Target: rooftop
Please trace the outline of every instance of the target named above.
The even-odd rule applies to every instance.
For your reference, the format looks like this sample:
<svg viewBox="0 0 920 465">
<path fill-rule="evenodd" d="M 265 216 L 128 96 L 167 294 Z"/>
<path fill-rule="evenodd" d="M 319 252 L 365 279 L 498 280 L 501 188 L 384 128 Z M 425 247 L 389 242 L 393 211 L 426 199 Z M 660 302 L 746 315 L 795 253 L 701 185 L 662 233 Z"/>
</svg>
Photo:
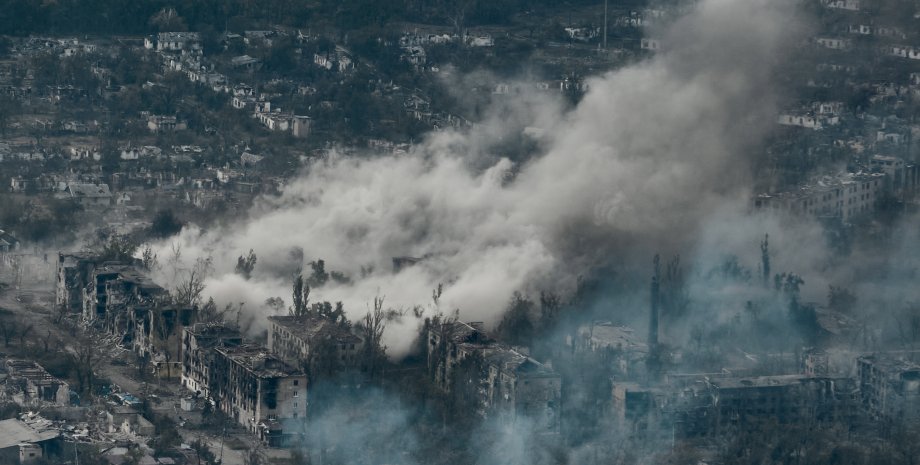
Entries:
<svg viewBox="0 0 920 465">
<path fill-rule="evenodd" d="M 18 419 L 10 419 L 0 421 L 0 449 L 12 447 L 22 443 L 38 443 L 56 438 L 61 434 L 56 429 L 30 425 Z"/>
<path fill-rule="evenodd" d="M 590 343 L 592 349 L 607 348 L 615 349 L 633 352 L 648 352 L 648 346 L 636 334 L 634 329 L 626 326 L 617 326 L 610 322 L 597 322 L 589 326 L 585 326 L 579 329 L 579 335 L 585 339 Z"/>
<path fill-rule="evenodd" d="M 34 361 L 20 360 L 7 360 L 6 367 L 9 375 L 14 378 L 23 378 L 28 379 L 34 382 L 61 382 L 58 379 L 49 373 L 40 365 Z"/>
<path fill-rule="evenodd" d="M 298 376 L 303 374 L 301 371 L 285 363 L 266 349 L 259 345 L 248 342 L 237 346 L 218 347 L 216 351 L 234 363 L 252 372 L 256 375 L 263 378 L 268 378 L 292 376 Z"/>
<path fill-rule="evenodd" d="M 74 197 L 101 198 L 106 198 L 111 197 L 109 186 L 105 184 L 72 183 L 67 186 L 67 191 Z"/>
<path fill-rule="evenodd" d="M 814 378 L 804 375 L 794 374 L 796 375 L 784 375 L 736 378 L 738 377 L 730 377 L 711 379 L 710 383 L 717 388 L 722 389 L 735 389 L 756 388 L 789 386 L 802 384 L 802 382 Z"/>
<path fill-rule="evenodd" d="M 353 334 L 347 329 L 325 318 L 307 316 L 303 317 L 293 316 L 270 316 L 269 320 L 273 323 L 284 328 L 292 334 L 293 336 L 306 341 L 312 341 L 319 337 L 324 339 L 333 338 L 339 342 L 361 343 L 361 338 Z"/>
</svg>

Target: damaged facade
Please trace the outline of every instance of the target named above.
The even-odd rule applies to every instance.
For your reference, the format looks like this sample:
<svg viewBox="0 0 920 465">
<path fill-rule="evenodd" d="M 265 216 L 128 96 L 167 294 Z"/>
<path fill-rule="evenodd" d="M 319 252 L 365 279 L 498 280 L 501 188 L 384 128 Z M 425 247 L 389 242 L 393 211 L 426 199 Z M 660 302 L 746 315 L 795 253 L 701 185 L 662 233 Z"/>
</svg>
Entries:
<svg viewBox="0 0 920 465">
<path fill-rule="evenodd" d="M 197 308 L 168 304 L 137 308 L 130 312 L 133 338 L 132 344 L 134 352 L 145 359 L 152 361 L 156 374 L 162 378 L 175 378 L 180 376 L 181 372 L 182 337 L 184 329 L 196 322 L 198 312 Z"/>
<path fill-rule="evenodd" d="M 363 347 L 362 339 L 337 323 L 321 317 L 297 316 L 269 316 L 270 328 L 268 334 L 268 347 L 288 364 L 300 365 L 310 360 L 311 354 L 322 344 L 332 344 L 336 358 L 342 361 L 345 366 L 354 366 Z"/>
<path fill-rule="evenodd" d="M 214 348 L 229 346 L 238 346 L 242 344 L 243 340 L 239 330 L 222 323 L 199 323 L 183 329 L 182 344 L 182 361 L 181 382 L 183 386 L 189 390 L 205 397 L 209 397 L 210 369 L 215 352 Z"/>
<path fill-rule="evenodd" d="M 920 365 L 915 360 L 916 354 L 873 354 L 859 357 L 857 361 L 857 373 L 860 390 L 860 399 L 864 408 L 869 416 L 874 419 L 915 421 L 920 418 Z"/>
<path fill-rule="evenodd" d="M 501 344 L 488 336 L 480 323 L 448 322 L 430 329 L 427 338 L 429 374 L 436 386 L 448 395 L 457 395 L 453 390 L 454 372 L 464 360 L 473 357 L 481 366 L 475 368 L 482 376 L 478 383 L 484 415 L 497 418 L 502 424 L 514 424 L 519 418 L 527 418 L 533 422 L 537 432 L 554 433 L 559 432 L 561 405 L 561 376 L 549 367 L 515 349 Z"/>
<path fill-rule="evenodd" d="M 649 436 L 691 438 L 715 438 L 739 431 L 755 431 L 763 422 L 775 422 L 779 424 L 824 423 L 851 419 L 858 414 L 857 389 L 853 380 L 848 378 L 817 377 L 805 375 L 785 375 L 750 377 L 737 376 L 727 372 L 707 375 L 677 377 L 660 386 L 647 386 L 629 382 L 612 382 L 612 412 L 613 423 L 623 430 Z"/>
<path fill-rule="evenodd" d="M 73 253 L 67 254 L 61 253 L 58 255 L 56 293 L 56 306 L 67 313 L 81 313 L 83 308 L 83 289 L 89 281 L 97 262 L 94 255 L 86 253 Z"/>
<path fill-rule="evenodd" d="M 304 373 L 286 363 L 260 346 L 248 342 L 237 346 L 215 347 L 209 370 L 208 392 L 220 410 L 270 446 L 282 446 L 289 443 L 302 430 L 300 426 L 306 418 L 307 408 L 307 379 Z"/>
<path fill-rule="evenodd" d="M 36 421 L 32 420 L 26 421 L 14 418 L 0 421 L 0 463 L 9 464 L 24 464 L 39 460 L 61 450 L 60 431 L 49 424 L 48 420 Z"/>
<path fill-rule="evenodd" d="M 156 375 L 167 378 L 178 377 L 181 372 L 182 332 L 184 328 L 197 322 L 198 308 L 190 306 L 178 306 L 172 303 L 168 291 L 152 281 L 144 270 L 134 263 L 102 262 L 92 254 L 59 254 L 56 293 L 56 304 L 65 314 L 79 313 L 84 324 L 116 338 L 119 344 L 134 351 L 137 355 L 152 362 Z"/>
</svg>

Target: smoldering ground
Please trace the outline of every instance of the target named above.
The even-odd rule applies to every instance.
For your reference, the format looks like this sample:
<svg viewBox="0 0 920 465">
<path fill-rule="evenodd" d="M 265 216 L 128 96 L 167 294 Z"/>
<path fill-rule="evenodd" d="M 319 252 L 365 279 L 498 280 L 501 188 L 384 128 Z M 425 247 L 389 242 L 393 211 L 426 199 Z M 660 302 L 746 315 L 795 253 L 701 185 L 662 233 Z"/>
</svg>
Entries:
<svg viewBox="0 0 920 465">
<path fill-rule="evenodd" d="M 186 269 L 195 257 L 212 256 L 214 268 L 204 293 L 221 302 L 246 302 L 248 311 L 263 312 L 266 297 L 289 297 L 290 276 L 262 265 L 288 259 L 291 250 L 301 249 L 307 261 L 323 259 L 330 268 L 349 274 L 350 284 L 329 283 L 313 292 L 316 299 L 344 302 L 351 318 L 363 314 L 374 295 L 385 295 L 390 306 L 407 308 L 430 303 L 431 290 L 443 282 L 442 309 L 459 309 L 462 318 L 495 324 L 513 291 L 552 290 L 563 294 L 574 289 L 577 277 L 597 266 L 613 262 L 645 264 L 655 250 L 677 250 L 695 243 L 714 212 L 743 211 L 749 195 L 751 157 L 772 123 L 776 96 L 770 78 L 801 31 L 792 1 L 704 0 L 660 32 L 665 51 L 636 64 L 588 79 L 589 89 L 576 108 L 565 111 L 553 99 L 535 95 L 503 109 L 504 118 L 488 118 L 468 131 L 433 132 L 407 155 L 333 156 L 313 162 L 276 197 L 263 197 L 246 218 L 231 227 L 207 232 L 188 227 L 178 236 L 157 246 L 159 257 L 169 256 L 169 247 L 180 243 Z M 504 134 L 516 135 L 525 126 L 539 127 L 544 135 L 540 153 L 516 164 L 496 153 L 488 153 L 489 142 Z M 385 341 L 392 354 L 404 354 L 417 328 L 413 324 L 389 326 Z M 245 281 L 232 272 L 237 256 L 254 248 L 260 260 L 251 279 Z M 399 273 L 392 270 L 391 257 L 412 256 L 424 259 Z M 169 285 L 170 275 L 159 278 Z"/>
</svg>

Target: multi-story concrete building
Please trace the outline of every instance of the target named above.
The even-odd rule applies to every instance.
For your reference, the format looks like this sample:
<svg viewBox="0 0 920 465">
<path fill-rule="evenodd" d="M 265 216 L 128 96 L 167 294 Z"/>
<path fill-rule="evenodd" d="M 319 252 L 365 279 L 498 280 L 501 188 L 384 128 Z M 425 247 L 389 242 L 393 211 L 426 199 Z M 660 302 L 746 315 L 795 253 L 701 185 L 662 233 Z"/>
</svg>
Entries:
<svg viewBox="0 0 920 465">
<path fill-rule="evenodd" d="M 217 404 L 219 409 L 270 446 L 281 446 L 290 442 L 300 431 L 301 422 L 306 420 L 307 408 L 307 379 L 303 372 L 287 364 L 264 348 L 254 344 L 244 343 L 238 346 L 215 347 L 209 375 L 210 383 L 208 389 L 211 397 Z"/>
<path fill-rule="evenodd" d="M 182 339 L 182 360 L 181 383 L 186 388 L 205 397 L 209 397 L 210 370 L 216 347 L 237 346 L 242 345 L 243 339 L 238 329 L 222 323 L 199 323 L 189 327 L 184 328 Z"/>
<path fill-rule="evenodd" d="M 460 364 L 471 357 L 481 365 L 474 368 L 473 372 L 480 373 L 483 379 L 472 380 L 481 398 L 478 403 L 483 406 L 482 415 L 495 417 L 503 424 L 513 424 L 520 418 L 527 418 L 538 432 L 555 433 L 559 431 L 561 412 L 561 376 L 550 368 L 518 350 L 501 344 L 488 336 L 480 323 L 448 322 L 429 329 L 427 339 L 429 372 L 434 383 L 447 395 L 456 395 L 453 384 L 455 371 Z"/>
<path fill-rule="evenodd" d="M 198 309 L 194 307 L 180 306 L 162 303 L 157 303 L 151 306 L 131 307 L 125 309 L 129 318 L 128 334 L 134 352 L 152 363 L 156 376 L 163 378 L 179 378 L 182 371 L 181 367 L 182 341 L 184 329 L 197 322 Z"/>
<path fill-rule="evenodd" d="M 612 387 L 612 417 L 616 425 L 627 431 L 638 432 L 654 437 L 708 438 L 745 430 L 755 431 L 764 422 L 775 422 L 779 424 L 797 424 L 828 423 L 842 420 L 850 422 L 858 412 L 857 386 L 851 378 L 816 377 L 804 375 L 791 375 L 739 377 L 726 372 L 678 377 L 664 384 L 652 387 L 630 382 L 613 382 Z"/>
<path fill-rule="evenodd" d="M 299 366 L 306 362 L 310 359 L 311 353 L 319 344 L 326 343 L 334 344 L 336 356 L 346 366 L 356 365 L 358 356 L 363 347 L 363 340 L 348 329 L 329 320 L 321 317 L 269 316 L 268 347 L 287 363 Z"/>
<path fill-rule="evenodd" d="M 824 177 L 811 184 L 803 186 L 795 190 L 773 194 L 761 194 L 754 199 L 754 208 L 766 208 L 821 217 L 838 217 L 845 221 L 875 210 L 875 206 L 881 195 L 888 187 L 885 173 L 847 173 L 836 177 Z"/>
<path fill-rule="evenodd" d="M 155 283 L 135 266 L 122 264 L 108 264 L 94 268 L 92 277 L 83 290 L 83 321 L 114 335 L 133 335 L 133 324 L 136 319 L 130 312 L 144 311 L 166 303 L 169 292 Z M 131 336 L 122 341 L 128 343 L 132 342 Z"/>
<path fill-rule="evenodd" d="M 871 418 L 895 421 L 915 421 L 920 418 L 920 365 L 916 361 L 917 353 L 908 354 L 875 354 L 862 356 L 857 358 L 857 373 L 862 406 Z"/>
<path fill-rule="evenodd" d="M 488 371 L 486 385 L 486 404 L 489 414 L 497 418 L 501 424 L 514 424 L 519 417 L 525 417 L 533 426 L 537 432 L 550 433 L 559 433 L 561 424 L 561 391 L 562 383 L 561 376 L 545 365 L 513 349 L 499 346 L 488 350 L 483 354 Z"/>
<path fill-rule="evenodd" d="M 83 306 L 83 289 L 89 281 L 95 268 L 97 261 L 93 255 L 86 253 L 62 254 L 58 254 L 56 293 L 56 306 L 68 313 L 81 313 Z"/>
</svg>

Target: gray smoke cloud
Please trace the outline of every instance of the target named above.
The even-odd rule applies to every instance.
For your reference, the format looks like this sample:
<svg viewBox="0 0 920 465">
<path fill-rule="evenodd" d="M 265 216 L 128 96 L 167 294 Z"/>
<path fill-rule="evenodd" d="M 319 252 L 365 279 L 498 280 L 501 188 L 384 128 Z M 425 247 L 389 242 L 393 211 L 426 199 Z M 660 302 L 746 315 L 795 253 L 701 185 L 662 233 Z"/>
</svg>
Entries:
<svg viewBox="0 0 920 465">
<path fill-rule="evenodd" d="M 648 259 L 655 249 L 678 249 L 696 243 L 703 226 L 715 215 L 743 215 L 748 205 L 751 161 L 760 140 L 772 126 L 776 96 L 771 81 L 777 66 L 801 33 L 791 0 L 704 0 L 659 33 L 665 51 L 635 64 L 587 80 L 590 89 L 576 108 L 566 111 L 556 98 L 537 94 L 521 96 L 514 104 L 503 106 L 470 130 L 434 132 L 407 155 L 336 156 L 312 163 L 276 197 L 261 198 L 246 219 L 222 230 L 204 231 L 191 227 L 157 247 L 160 257 L 168 256 L 171 245 L 181 244 L 184 260 L 212 255 L 215 269 L 204 292 L 220 302 L 247 302 L 247 309 L 264 313 L 261 302 L 278 295 L 290 304 L 290 275 L 274 272 L 265 264 L 288 261 L 292 250 L 300 247 L 306 260 L 325 259 L 327 268 L 347 272 L 354 280 L 349 284 L 329 284 L 313 292 L 315 299 L 343 301 L 351 318 L 361 317 L 374 295 L 383 295 L 393 307 L 431 306 L 431 289 L 444 282 L 441 310 L 459 309 L 462 318 L 495 324 L 514 290 L 550 289 L 563 293 L 573 288 L 578 275 L 594 266 L 616 260 Z M 519 164 L 490 151 L 494 141 L 515 135 L 527 126 L 541 128 L 540 153 Z M 385 340 L 391 354 L 406 353 L 417 329 L 414 322 L 389 324 Z M 253 277 L 248 281 L 232 273 L 237 257 L 253 248 L 260 257 Z M 393 256 L 425 257 L 421 262 L 396 274 L 390 265 Z M 165 273 L 159 278 L 168 284 L 171 278 Z"/>
</svg>

